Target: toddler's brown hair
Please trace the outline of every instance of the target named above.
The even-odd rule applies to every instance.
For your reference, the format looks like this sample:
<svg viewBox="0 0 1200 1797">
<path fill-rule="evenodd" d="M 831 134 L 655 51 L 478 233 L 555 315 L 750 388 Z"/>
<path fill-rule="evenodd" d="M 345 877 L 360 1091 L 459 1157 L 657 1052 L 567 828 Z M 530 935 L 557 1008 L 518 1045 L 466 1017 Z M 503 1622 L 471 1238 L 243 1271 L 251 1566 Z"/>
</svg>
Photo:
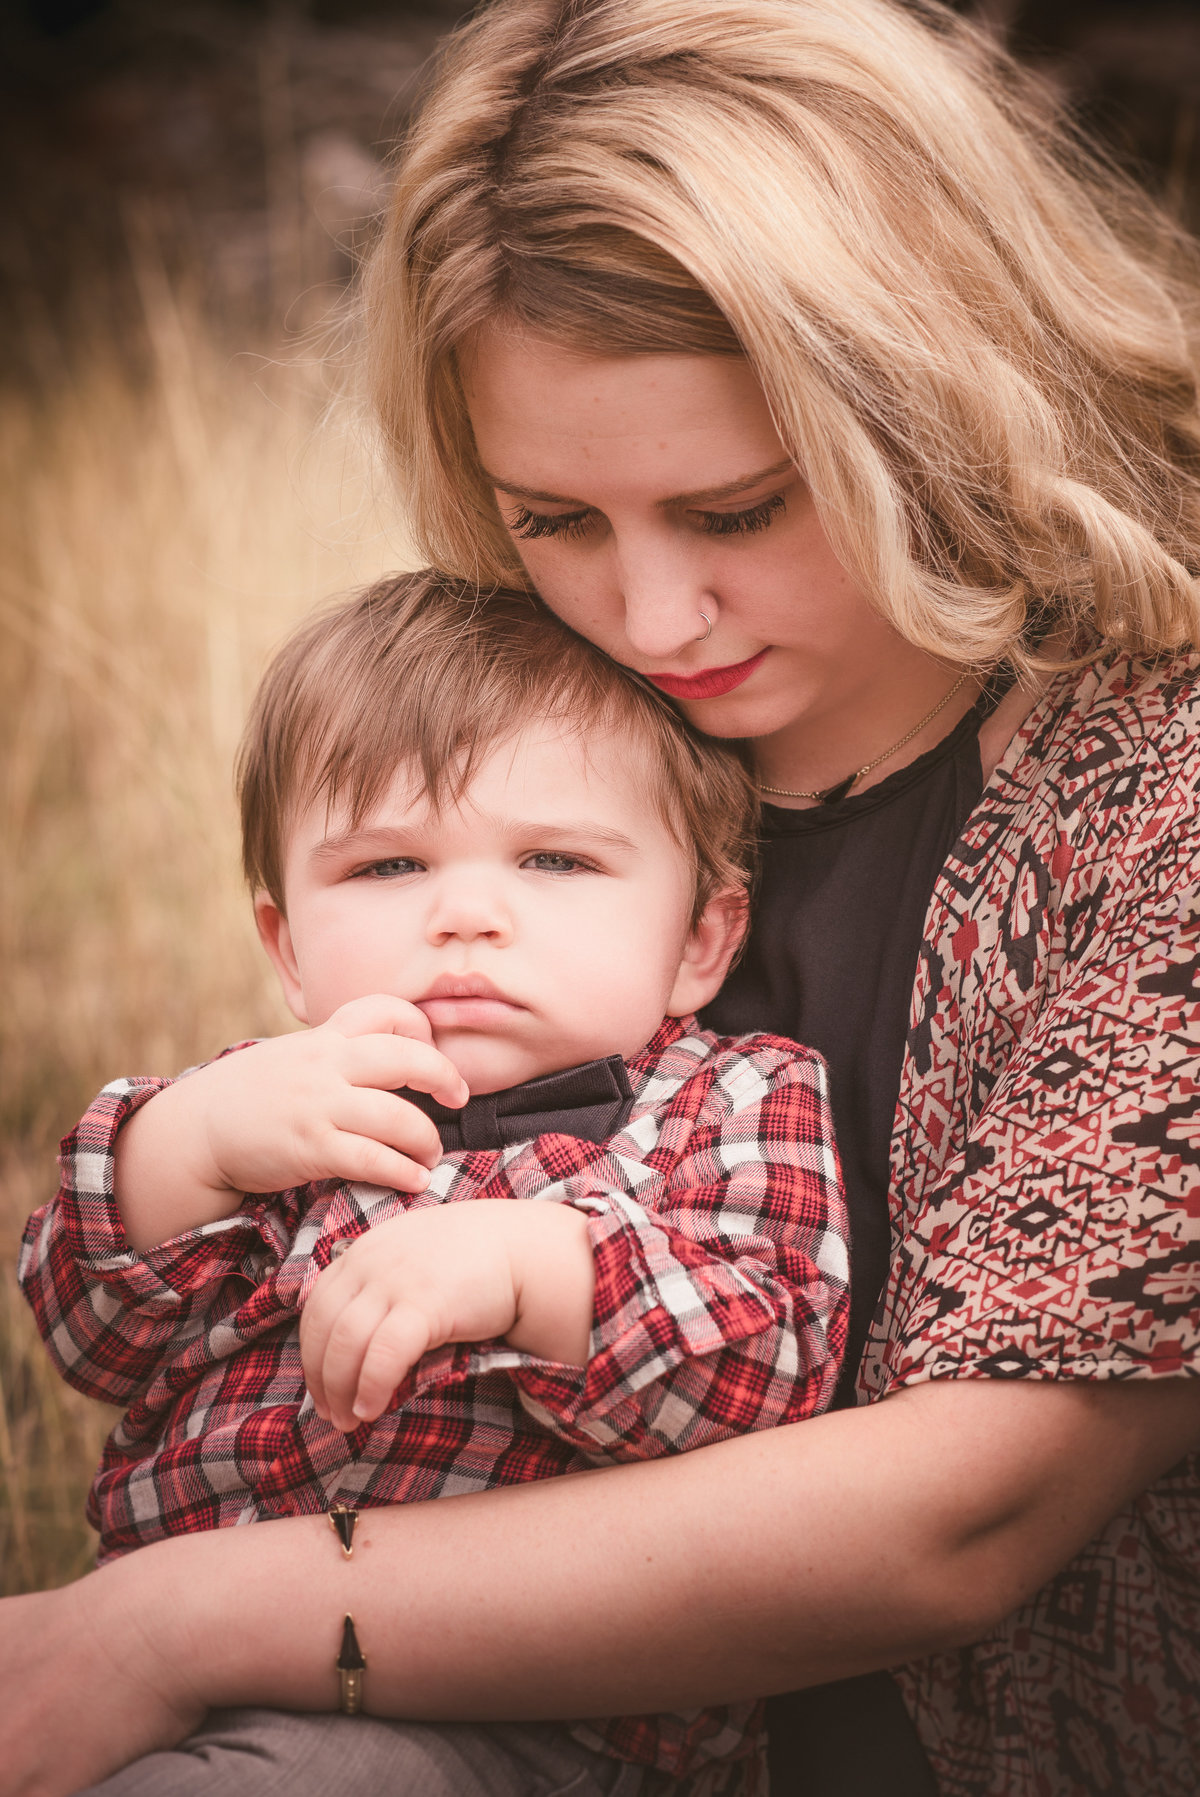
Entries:
<svg viewBox="0 0 1200 1797">
<path fill-rule="evenodd" d="M 585 740 L 594 729 L 618 732 L 637 751 L 647 797 L 692 862 L 695 880 L 694 921 L 718 892 L 747 892 L 752 877 L 759 810 L 756 790 L 736 750 L 693 732 L 663 696 L 568 628 L 529 594 L 501 589 L 483 592 L 431 570 L 388 577 L 302 626 L 273 658 L 255 695 L 238 758 L 244 870 L 252 890 L 263 890 L 284 910 L 283 871 L 286 834 L 297 815 L 316 801 L 346 808 L 352 828 L 362 821 L 402 768 L 412 768 L 415 789 L 425 789 L 435 807 L 461 798 L 481 757 L 532 721 L 551 720 Z"/>
</svg>

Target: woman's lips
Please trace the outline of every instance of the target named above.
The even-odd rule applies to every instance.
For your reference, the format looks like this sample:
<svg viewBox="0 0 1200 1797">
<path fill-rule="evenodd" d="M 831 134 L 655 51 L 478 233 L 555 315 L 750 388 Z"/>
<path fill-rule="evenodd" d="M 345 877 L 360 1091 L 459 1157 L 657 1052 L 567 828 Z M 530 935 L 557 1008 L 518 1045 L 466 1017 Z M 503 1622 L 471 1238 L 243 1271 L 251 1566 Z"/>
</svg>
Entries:
<svg viewBox="0 0 1200 1797">
<path fill-rule="evenodd" d="M 659 689 L 678 699 L 707 699 L 727 694 L 743 683 L 757 668 L 769 652 L 768 647 L 747 660 L 726 666 L 706 669 L 695 675 L 653 674 L 645 676 Z"/>
</svg>

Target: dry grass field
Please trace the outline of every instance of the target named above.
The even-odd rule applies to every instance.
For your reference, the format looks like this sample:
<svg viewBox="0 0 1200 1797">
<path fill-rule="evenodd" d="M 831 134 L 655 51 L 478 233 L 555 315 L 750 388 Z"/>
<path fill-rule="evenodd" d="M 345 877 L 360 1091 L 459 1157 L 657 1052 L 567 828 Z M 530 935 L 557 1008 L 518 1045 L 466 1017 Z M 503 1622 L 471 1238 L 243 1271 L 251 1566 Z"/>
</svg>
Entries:
<svg viewBox="0 0 1200 1797">
<path fill-rule="evenodd" d="M 112 1416 L 62 1385 L 47 1361 L 15 1282 L 15 1248 L 27 1213 L 54 1192 L 54 1144 L 102 1082 L 123 1071 L 175 1071 L 238 1037 L 287 1026 L 257 946 L 239 872 L 230 768 L 247 699 L 270 646 L 317 600 L 410 559 L 349 405 L 332 403 L 319 356 L 230 354 L 206 321 L 171 286 L 148 240 L 135 255 L 143 354 L 82 338 L 66 361 L 50 340 L 32 345 L 44 375 L 4 404 L 0 422 L 0 931 L 0 1503 L 0 1593 L 64 1581 L 87 1569 L 94 1545 L 81 1513 L 88 1480 Z"/>
</svg>

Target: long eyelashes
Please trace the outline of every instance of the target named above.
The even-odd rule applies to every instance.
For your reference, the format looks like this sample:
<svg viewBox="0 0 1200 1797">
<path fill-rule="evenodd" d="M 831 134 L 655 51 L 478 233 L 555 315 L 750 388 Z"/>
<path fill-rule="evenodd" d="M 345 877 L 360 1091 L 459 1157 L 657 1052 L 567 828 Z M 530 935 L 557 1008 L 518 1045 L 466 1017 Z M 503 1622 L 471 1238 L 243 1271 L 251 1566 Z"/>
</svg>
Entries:
<svg viewBox="0 0 1200 1797">
<path fill-rule="evenodd" d="M 731 512 L 699 512 L 691 515 L 699 520 L 703 530 L 712 536 L 723 537 L 751 534 L 767 528 L 774 517 L 786 508 L 783 494 L 776 494 L 743 511 Z M 510 528 L 516 536 L 526 540 L 582 536 L 588 528 L 593 515 L 588 511 L 554 514 L 536 513 L 520 505 L 509 519 Z"/>
<path fill-rule="evenodd" d="M 701 514 L 706 532 L 715 536 L 726 536 L 753 533 L 767 528 L 773 517 L 785 509 L 784 495 L 776 494 L 753 507 L 740 512 L 722 513 L 709 512 Z"/>
<path fill-rule="evenodd" d="M 510 527 L 514 534 L 524 539 L 577 536 L 581 534 L 586 527 L 589 515 L 586 511 L 553 515 L 535 513 L 521 505 L 510 520 Z"/>
</svg>

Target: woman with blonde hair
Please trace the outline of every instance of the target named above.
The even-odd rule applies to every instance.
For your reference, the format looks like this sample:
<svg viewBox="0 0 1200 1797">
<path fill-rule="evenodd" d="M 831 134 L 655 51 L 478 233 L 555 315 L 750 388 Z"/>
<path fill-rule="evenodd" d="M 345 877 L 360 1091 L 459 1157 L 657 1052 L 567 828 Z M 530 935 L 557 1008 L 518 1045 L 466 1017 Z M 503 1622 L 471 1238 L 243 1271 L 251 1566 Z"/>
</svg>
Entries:
<svg viewBox="0 0 1200 1797">
<path fill-rule="evenodd" d="M 374 1586 L 358 1600 L 377 1715 L 539 1719 L 681 1707 L 767 1692 L 772 1705 L 772 1790 L 787 1793 L 938 1790 L 946 1797 L 1171 1797 L 1195 1790 L 1200 1744 L 1200 1297 L 1197 1290 L 1198 884 L 1200 463 L 1190 246 L 1064 128 L 1048 98 L 980 32 L 928 0 L 496 0 L 453 37 L 409 138 L 365 293 L 373 389 L 419 542 L 435 565 L 470 581 L 525 583 L 576 629 L 667 692 L 702 731 L 743 740 L 767 804 L 764 870 L 750 946 L 709 1019 L 720 1029 L 769 1028 L 818 1044 L 829 1059 L 854 1232 L 852 1348 L 839 1407 L 825 1417 L 654 1464 L 368 1516 Z M 15 1601 L 0 1664 L 22 1720 L 0 1723 L 0 1757 L 21 1791 L 69 1789 L 43 1752 L 57 1676 L 78 1693 L 76 1781 L 185 1734 L 208 1704 L 329 1707 L 320 1627 L 341 1599 L 312 1519 L 161 1543 L 63 1592 Z"/>
</svg>

